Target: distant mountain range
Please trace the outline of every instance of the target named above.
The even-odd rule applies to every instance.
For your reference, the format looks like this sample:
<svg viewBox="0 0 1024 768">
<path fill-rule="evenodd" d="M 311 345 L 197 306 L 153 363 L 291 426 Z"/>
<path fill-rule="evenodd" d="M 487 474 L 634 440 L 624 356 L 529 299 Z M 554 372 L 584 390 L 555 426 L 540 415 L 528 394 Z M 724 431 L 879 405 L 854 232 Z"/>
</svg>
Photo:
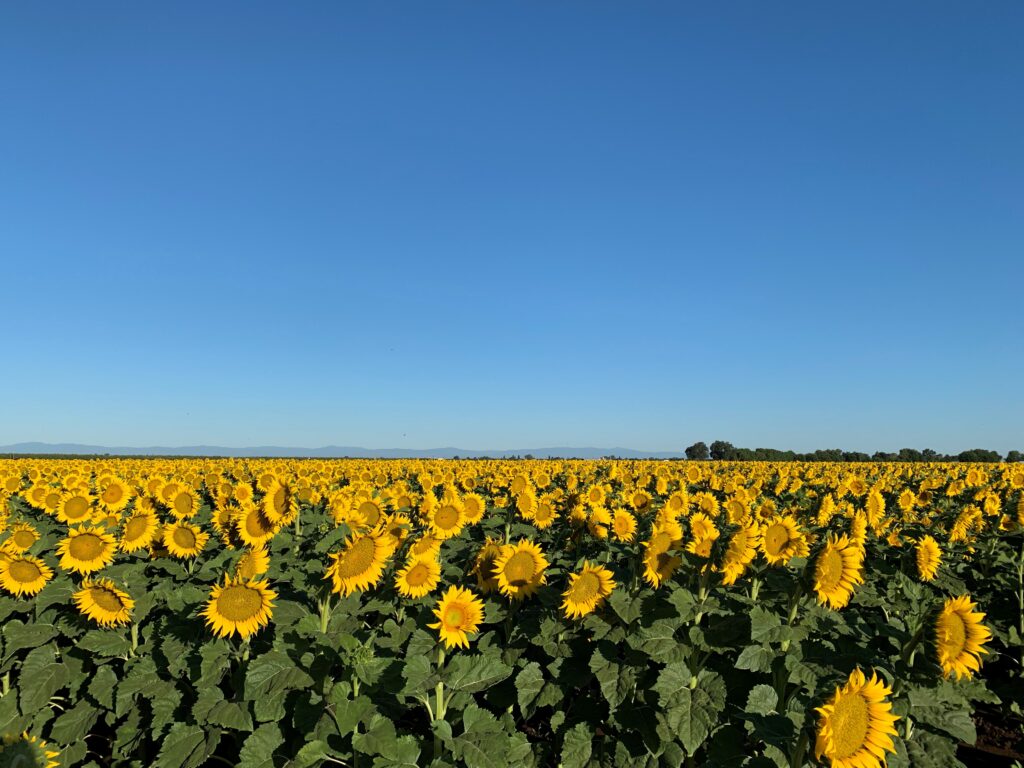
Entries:
<svg viewBox="0 0 1024 768">
<path fill-rule="evenodd" d="M 262 446 L 235 448 L 206 445 L 170 447 L 160 446 L 134 447 L 113 447 L 72 443 L 60 443 L 24 442 L 0 447 L 0 454 L 43 454 L 139 456 L 181 456 L 317 458 L 426 458 L 479 457 L 502 458 L 531 455 L 537 458 L 567 458 L 596 459 L 607 456 L 626 458 L 650 458 L 663 459 L 683 457 L 683 452 L 651 452 L 624 448 L 560 447 L 501 450 L 472 450 L 452 447 L 428 449 L 404 449 L 400 448 L 370 449 L 346 446 L 327 446 L 315 449 L 274 446 Z"/>
</svg>

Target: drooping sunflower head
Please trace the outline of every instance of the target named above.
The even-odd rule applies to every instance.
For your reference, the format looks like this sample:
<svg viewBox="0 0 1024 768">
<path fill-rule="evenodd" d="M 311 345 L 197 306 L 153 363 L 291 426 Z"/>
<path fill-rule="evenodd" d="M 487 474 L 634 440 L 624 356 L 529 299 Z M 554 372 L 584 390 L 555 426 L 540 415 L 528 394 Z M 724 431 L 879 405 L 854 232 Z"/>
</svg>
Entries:
<svg viewBox="0 0 1024 768">
<path fill-rule="evenodd" d="M 244 639 L 256 633 L 259 629 L 268 625 L 272 616 L 273 602 L 278 593 L 269 588 L 269 582 L 236 578 L 232 579 L 225 574 L 223 584 L 215 584 L 212 588 L 207 604 L 201 613 L 206 619 L 206 623 L 217 637 L 228 637 L 235 633 Z"/>
<path fill-rule="evenodd" d="M 869 679 L 857 668 L 842 687 L 838 687 L 828 702 L 816 709 L 820 716 L 815 747 L 816 758 L 827 758 L 832 768 L 884 768 L 886 752 L 896 752 L 892 737 L 896 735 L 895 724 L 899 718 L 892 714 L 892 704 L 885 698 L 893 693 L 874 672 Z"/>
<path fill-rule="evenodd" d="M 121 626 L 130 623 L 134 602 L 127 593 L 117 588 L 110 579 L 99 579 L 93 580 L 88 578 L 83 581 L 81 588 L 73 594 L 73 599 L 81 614 L 91 619 L 103 627 Z"/>
<path fill-rule="evenodd" d="M 458 646 L 465 648 L 469 647 L 468 635 L 476 632 L 483 620 L 484 605 L 469 589 L 451 586 L 439 601 L 433 612 L 439 621 L 428 626 L 439 631 L 439 639 L 445 643 L 447 648 Z"/>
<path fill-rule="evenodd" d="M 834 610 L 838 610 L 848 604 L 856 585 L 863 583 L 863 553 L 858 546 L 847 537 L 829 535 L 823 548 L 817 557 L 814 572 L 814 588 L 817 594 L 818 602 Z"/>
<path fill-rule="evenodd" d="M 440 580 L 440 565 L 435 558 L 417 558 L 409 561 L 404 568 L 398 571 L 395 578 L 396 587 L 399 593 L 405 597 L 412 598 L 421 598 L 433 591 L 437 586 Z"/>
<path fill-rule="evenodd" d="M 612 571 L 584 560 L 580 573 L 570 574 L 568 587 L 564 593 L 562 606 L 565 616 L 569 618 L 579 618 L 592 612 L 611 594 L 615 587 Z"/>
<path fill-rule="evenodd" d="M 936 576 L 941 563 L 942 553 L 938 543 L 931 535 L 925 535 L 917 544 L 915 555 L 919 578 L 923 581 L 932 581 Z"/>
<path fill-rule="evenodd" d="M 31 768 L 58 768 L 60 752 L 44 741 L 26 731 L 20 734 L 6 734 L 0 740 L 0 765 L 5 766 Z"/>
<path fill-rule="evenodd" d="M 157 533 L 159 529 L 159 521 L 153 512 L 138 510 L 129 515 L 125 521 L 121 534 L 119 545 L 123 552 L 133 552 L 149 547 Z"/>
<path fill-rule="evenodd" d="M 983 646 L 992 636 L 990 630 L 982 623 L 985 617 L 984 613 L 975 611 L 977 606 L 968 595 L 947 599 L 937 619 L 935 629 L 935 641 L 937 657 L 946 677 L 969 678 L 980 669 L 981 656 L 990 652 Z"/>
<path fill-rule="evenodd" d="M 534 594 L 539 587 L 546 582 L 545 570 L 548 566 L 548 562 L 539 546 L 533 542 L 524 539 L 513 545 L 505 545 L 494 563 L 494 573 L 501 593 L 518 601 Z"/>
<path fill-rule="evenodd" d="M 53 571 L 39 558 L 23 553 L 10 555 L 0 558 L 0 586 L 10 593 L 18 597 L 25 596 L 31 597 L 39 593 L 53 577 Z"/>
<path fill-rule="evenodd" d="M 372 532 L 367 534 L 355 535 L 345 544 L 341 551 L 330 556 L 331 561 L 326 570 L 325 579 L 331 580 L 333 591 L 347 596 L 356 591 L 363 591 L 378 583 L 394 550 L 389 537 L 382 533 Z"/>
<path fill-rule="evenodd" d="M 788 516 L 777 516 L 766 524 L 763 531 L 762 548 L 765 559 L 772 565 L 787 564 L 793 557 L 806 557 L 809 553 L 809 547 L 805 535 L 801 530 L 795 517 Z"/>
<path fill-rule="evenodd" d="M 97 526 L 85 526 L 69 529 L 68 536 L 59 543 L 57 553 L 60 558 L 59 563 L 63 569 L 85 575 L 101 570 L 112 562 L 117 550 L 117 541 L 105 528 Z"/>
<path fill-rule="evenodd" d="M 672 576 L 681 563 L 681 558 L 675 553 L 680 547 L 682 543 L 682 531 L 677 523 L 664 522 L 652 528 L 650 537 L 644 544 L 643 560 L 644 566 L 644 578 L 647 583 L 656 588 Z"/>
<path fill-rule="evenodd" d="M 478 587 L 483 594 L 499 591 L 499 586 L 494 567 L 497 559 L 502 554 L 502 545 L 500 540 L 488 537 L 484 544 L 476 554 L 471 572 L 476 576 Z"/>
<path fill-rule="evenodd" d="M 761 543 L 761 535 L 759 526 L 755 523 L 749 523 L 738 528 L 731 536 L 722 562 L 723 584 L 730 585 L 735 583 L 743 574 L 748 566 L 755 558 Z"/>
</svg>

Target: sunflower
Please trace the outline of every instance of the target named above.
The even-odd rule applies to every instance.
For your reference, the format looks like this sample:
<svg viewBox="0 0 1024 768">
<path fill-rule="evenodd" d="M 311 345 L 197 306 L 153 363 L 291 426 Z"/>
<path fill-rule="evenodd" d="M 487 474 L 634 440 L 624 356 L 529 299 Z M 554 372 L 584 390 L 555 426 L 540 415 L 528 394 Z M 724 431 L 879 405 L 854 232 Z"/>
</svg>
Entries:
<svg viewBox="0 0 1024 768">
<path fill-rule="evenodd" d="M 824 547 L 817 557 L 814 573 L 814 588 L 817 594 L 818 602 L 834 610 L 839 610 L 847 605 L 857 584 L 863 583 L 863 551 L 845 535 L 835 536 L 829 534 Z"/>
<path fill-rule="evenodd" d="M 68 536 L 60 542 L 56 552 L 60 558 L 59 564 L 63 569 L 87 575 L 100 570 L 112 562 L 117 550 L 117 540 L 103 528 L 96 526 L 85 526 L 80 528 L 69 529 Z"/>
<path fill-rule="evenodd" d="M 624 509 L 616 509 L 612 517 L 611 527 L 616 540 L 623 542 L 632 542 L 635 538 L 637 527 L 636 519 L 631 513 Z"/>
<path fill-rule="evenodd" d="M 112 512 L 118 512 L 124 509 L 132 498 L 131 490 L 125 482 L 119 478 L 111 476 L 105 476 L 98 484 L 100 490 L 98 500 L 103 507 Z"/>
<path fill-rule="evenodd" d="M 954 675 L 959 679 L 965 677 L 969 678 L 980 669 L 980 656 L 989 652 L 983 645 L 993 636 L 990 631 L 982 622 L 986 614 L 975 611 L 976 605 L 967 595 L 947 599 L 936 623 L 935 640 L 938 660 L 946 677 Z"/>
<path fill-rule="evenodd" d="M 682 531 L 677 523 L 663 522 L 653 528 L 650 537 L 644 544 L 643 556 L 644 570 L 644 578 L 652 587 L 658 587 L 675 572 L 681 563 L 681 558 L 671 553 L 680 547 L 682 542 Z"/>
<path fill-rule="evenodd" d="M 732 585 L 741 577 L 750 563 L 755 559 L 761 544 L 761 535 L 759 526 L 754 522 L 740 527 L 731 535 L 720 570 L 723 574 L 723 584 Z"/>
<path fill-rule="evenodd" d="M 26 768 L 58 768 L 60 751 L 50 748 L 49 744 L 26 731 L 19 735 L 15 734 L 4 735 L 0 742 L 0 765 L 7 766 L 26 766 Z"/>
<path fill-rule="evenodd" d="M 436 559 L 439 555 L 442 542 L 437 538 L 428 534 L 424 534 L 419 538 L 413 541 L 410 546 L 408 552 L 408 558 L 411 559 L 429 557 Z"/>
<path fill-rule="evenodd" d="M 231 579 L 225 573 L 223 585 L 217 583 L 213 586 L 205 608 L 201 611 L 201 615 L 206 617 L 206 623 L 217 637 L 228 637 L 233 634 L 237 634 L 244 639 L 249 638 L 261 628 L 267 626 L 272 616 L 273 600 L 277 598 L 277 593 L 269 587 L 269 582 L 237 578 Z"/>
<path fill-rule="evenodd" d="M 129 624 L 131 620 L 131 612 L 135 604 L 128 594 L 117 588 L 110 579 L 93 580 L 86 577 L 79 590 L 74 593 L 73 599 L 81 614 L 93 620 L 103 627 L 110 627 Z"/>
<path fill-rule="evenodd" d="M 534 509 L 532 521 L 535 527 L 540 530 L 544 530 L 550 527 L 557 518 L 558 514 L 557 504 L 552 494 L 545 494 L 538 499 Z"/>
<path fill-rule="evenodd" d="M 719 538 L 720 534 L 712 519 L 706 514 L 702 512 L 697 512 L 690 519 L 690 528 L 691 538 L 686 547 L 686 551 L 704 558 L 710 557 L 712 544 Z"/>
<path fill-rule="evenodd" d="M 484 604 L 469 589 L 451 586 L 439 601 L 433 612 L 439 621 L 427 626 L 439 630 L 439 639 L 445 642 L 447 648 L 458 646 L 469 648 L 468 634 L 477 632 L 479 625 L 483 622 Z"/>
<path fill-rule="evenodd" d="M 462 506 L 457 499 L 451 498 L 444 501 L 433 510 L 427 518 L 427 522 L 433 535 L 438 539 L 445 540 L 457 536 L 461 531 L 464 525 Z"/>
<path fill-rule="evenodd" d="M 568 587 L 563 594 L 564 599 L 562 604 L 563 612 L 568 619 L 579 618 L 594 611 L 611 594 L 615 587 L 612 572 L 603 567 L 594 565 L 584 559 L 581 571 L 574 574 L 570 574 Z"/>
<path fill-rule="evenodd" d="M 235 568 L 235 575 L 236 577 L 248 580 L 254 579 L 266 573 L 270 565 L 270 559 L 266 549 L 262 546 L 257 546 L 245 550 L 237 562 Z"/>
<path fill-rule="evenodd" d="M 378 583 L 393 551 L 393 547 L 387 535 L 376 533 L 368 533 L 351 537 L 340 552 L 330 555 L 331 562 L 328 566 L 324 578 L 331 581 L 333 591 L 346 596 L 356 591 L 363 591 Z"/>
<path fill-rule="evenodd" d="M 267 491 L 262 501 L 262 508 L 265 518 L 275 525 L 285 525 L 293 520 L 298 512 L 298 501 L 290 486 L 286 483 L 277 480 Z"/>
<path fill-rule="evenodd" d="M 483 497 L 477 493 L 467 493 L 462 499 L 462 504 L 464 519 L 467 524 L 476 524 L 481 520 L 486 510 L 486 503 Z"/>
<path fill-rule="evenodd" d="M 398 571 L 395 580 L 396 588 L 402 596 L 410 598 L 420 598 L 432 592 L 438 585 L 440 578 L 440 564 L 433 558 L 418 558 L 408 562 L 405 568 Z"/>
<path fill-rule="evenodd" d="M 916 549 L 916 563 L 919 576 L 922 581 L 932 581 L 935 577 L 941 563 L 942 553 L 937 541 L 930 535 L 925 535 L 918 543 Z"/>
<path fill-rule="evenodd" d="M 608 530 L 612 523 L 612 514 L 605 506 L 592 506 L 586 520 L 587 526 L 590 533 L 596 539 L 603 540 L 608 538 Z"/>
<path fill-rule="evenodd" d="M 821 715 L 816 739 L 815 754 L 818 759 L 827 758 L 832 768 L 881 768 L 886 764 L 885 752 L 896 752 L 892 737 L 897 734 L 894 724 L 900 719 L 892 713 L 892 705 L 886 698 L 893 692 L 873 672 L 869 680 L 860 669 L 854 669 L 843 688 L 837 686 L 831 700 L 815 710 Z"/>
<path fill-rule="evenodd" d="M 382 529 L 390 538 L 395 549 L 407 538 L 412 525 L 410 519 L 405 514 L 399 513 L 394 513 L 386 517 L 382 525 Z"/>
<path fill-rule="evenodd" d="M 159 521 L 154 513 L 147 511 L 134 511 L 125 521 L 119 544 L 120 549 L 125 552 L 132 552 L 149 547 L 159 529 Z"/>
<path fill-rule="evenodd" d="M 190 487 L 183 487 L 172 495 L 168 503 L 171 514 L 178 520 L 184 520 L 193 517 L 199 510 L 201 503 L 198 494 Z"/>
<path fill-rule="evenodd" d="M 13 554 L 25 552 L 39 539 L 39 534 L 32 526 L 26 523 L 20 522 L 13 525 L 10 529 L 9 536 L 4 543 L 4 547 L 9 553 Z"/>
<path fill-rule="evenodd" d="M 265 543 L 273 537 L 277 530 L 276 526 L 266 518 L 262 508 L 251 502 L 241 506 L 240 510 L 235 514 L 234 521 L 239 536 L 244 543 L 250 546 L 257 546 Z"/>
<path fill-rule="evenodd" d="M 762 548 L 764 556 L 768 563 L 773 565 L 786 564 L 794 557 L 806 557 L 809 553 L 809 549 L 805 534 L 800 529 L 795 516 L 777 516 L 767 523 L 763 531 Z"/>
<path fill-rule="evenodd" d="M 210 536 L 205 533 L 197 526 L 185 521 L 181 521 L 164 527 L 162 541 L 171 556 L 180 559 L 188 559 L 198 556 L 205 546 Z"/>
<path fill-rule="evenodd" d="M 33 596 L 37 594 L 43 589 L 53 576 L 53 571 L 39 558 L 26 554 L 9 555 L 7 559 L 0 558 L 0 585 L 7 591 L 16 596 Z"/>
<path fill-rule="evenodd" d="M 647 510 L 651 503 L 651 497 L 649 493 L 641 488 L 637 488 L 630 493 L 627 500 L 630 506 L 638 512 L 643 512 Z"/>
<path fill-rule="evenodd" d="M 539 546 L 528 540 L 521 540 L 515 544 L 503 546 L 501 554 L 495 559 L 493 572 L 497 580 L 500 591 L 505 595 L 516 600 L 520 600 L 533 594 L 546 580 L 544 573 L 549 564 Z"/>
<path fill-rule="evenodd" d="M 83 522 L 91 517 L 94 503 L 90 495 L 85 491 L 78 490 L 65 493 L 56 511 L 56 516 L 58 520 L 66 524 L 71 524 Z"/>
<path fill-rule="evenodd" d="M 487 537 L 486 541 L 477 553 L 471 571 L 476 576 L 478 587 L 482 593 L 486 594 L 499 591 L 499 586 L 494 569 L 494 564 L 502 552 L 502 544 L 499 539 Z"/>
<path fill-rule="evenodd" d="M 355 510 L 359 519 L 364 527 L 373 528 L 379 523 L 384 513 L 380 504 L 371 499 L 365 499 L 360 502 Z"/>
</svg>

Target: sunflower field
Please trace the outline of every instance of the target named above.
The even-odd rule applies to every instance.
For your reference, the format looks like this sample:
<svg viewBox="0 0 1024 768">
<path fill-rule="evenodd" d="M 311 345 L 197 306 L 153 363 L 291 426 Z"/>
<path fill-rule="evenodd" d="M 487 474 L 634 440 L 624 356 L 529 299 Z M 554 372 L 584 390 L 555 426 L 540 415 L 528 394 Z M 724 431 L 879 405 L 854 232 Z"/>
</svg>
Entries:
<svg viewBox="0 0 1024 768">
<path fill-rule="evenodd" d="M 131 459 L 77 460 L 0 460 L 0 766 L 305 767 L 710 766 L 874 768 L 880 766 L 1012 765 L 1024 750 L 1024 465 L 760 463 L 610 461 Z"/>
</svg>

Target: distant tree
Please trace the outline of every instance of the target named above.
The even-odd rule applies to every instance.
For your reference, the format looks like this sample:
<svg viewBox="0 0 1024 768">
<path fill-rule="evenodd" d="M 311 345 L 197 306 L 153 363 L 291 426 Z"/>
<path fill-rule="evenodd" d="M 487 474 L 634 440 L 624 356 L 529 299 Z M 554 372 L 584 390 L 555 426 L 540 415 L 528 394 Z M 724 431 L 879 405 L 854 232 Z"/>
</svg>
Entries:
<svg viewBox="0 0 1024 768">
<path fill-rule="evenodd" d="M 939 454 L 935 451 L 931 449 L 924 449 L 922 452 L 922 460 L 928 462 L 932 462 L 940 460 Z"/>
<path fill-rule="evenodd" d="M 685 454 L 688 460 L 708 460 L 710 457 L 708 446 L 703 442 L 698 442 L 685 449 Z"/>
<path fill-rule="evenodd" d="M 887 462 L 891 462 L 896 460 L 897 454 L 879 451 L 874 453 L 871 457 L 873 461 Z"/>
<path fill-rule="evenodd" d="M 735 458 L 736 450 L 734 446 L 728 442 L 719 440 L 713 442 L 710 447 L 710 456 L 712 460 L 732 460 Z"/>
<path fill-rule="evenodd" d="M 843 460 L 847 462 L 867 462 L 871 461 L 871 456 L 863 452 L 852 451 L 843 453 Z"/>
<path fill-rule="evenodd" d="M 524 455 L 524 459 L 529 460 L 534 460 L 534 456 L 532 454 L 528 453 Z"/>
<path fill-rule="evenodd" d="M 1005 461 L 1008 463 L 1012 463 L 1024 461 L 1024 453 L 1016 450 L 1012 450 L 1007 453 Z"/>
<path fill-rule="evenodd" d="M 957 460 L 961 462 L 986 462 L 997 463 L 1002 460 L 1000 455 L 994 451 L 983 449 L 972 449 L 964 451 L 957 455 Z"/>
<path fill-rule="evenodd" d="M 898 461 L 905 462 L 919 462 L 923 460 L 923 454 L 916 449 L 910 448 L 902 448 L 898 454 Z"/>
</svg>

